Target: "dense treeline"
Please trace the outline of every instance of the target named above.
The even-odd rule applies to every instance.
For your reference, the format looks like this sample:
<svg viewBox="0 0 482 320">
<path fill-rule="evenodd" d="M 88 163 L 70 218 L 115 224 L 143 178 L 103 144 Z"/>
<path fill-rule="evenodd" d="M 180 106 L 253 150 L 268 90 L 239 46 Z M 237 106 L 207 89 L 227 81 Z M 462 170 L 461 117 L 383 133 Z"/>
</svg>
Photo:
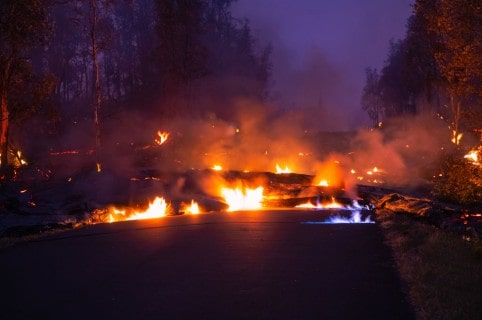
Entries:
<svg viewBox="0 0 482 320">
<path fill-rule="evenodd" d="M 432 112 L 447 120 L 455 137 L 464 129 L 478 128 L 482 126 L 481 108 L 482 96 L 482 7 L 481 1 L 451 0 L 416 0 L 413 6 L 413 14 L 408 21 L 405 39 L 391 42 L 387 58 L 382 69 L 367 68 L 366 81 L 362 98 L 362 107 L 367 111 L 375 126 L 384 120 L 395 116 L 417 114 L 425 111 Z"/>
<path fill-rule="evenodd" d="M 238 96 L 260 99 L 265 98 L 270 70 L 270 47 L 257 47 L 248 23 L 234 18 L 230 11 L 233 0 L 4 0 L 0 4 L 0 79 L 1 116 L 0 145 L 2 179 L 6 178 L 7 169 L 19 158 L 16 137 L 12 129 L 29 123 L 28 134 L 32 137 L 30 142 L 20 141 L 24 150 L 28 144 L 46 149 L 52 146 L 37 142 L 57 140 L 74 125 L 84 122 L 94 126 L 90 141 L 78 142 L 91 145 L 100 161 L 101 129 L 103 119 L 117 113 L 134 109 L 167 117 L 184 113 L 199 116 L 212 112 L 221 118 L 230 114 L 219 105 L 228 108 L 228 100 Z M 209 95 L 211 103 L 199 104 L 202 95 Z"/>
</svg>

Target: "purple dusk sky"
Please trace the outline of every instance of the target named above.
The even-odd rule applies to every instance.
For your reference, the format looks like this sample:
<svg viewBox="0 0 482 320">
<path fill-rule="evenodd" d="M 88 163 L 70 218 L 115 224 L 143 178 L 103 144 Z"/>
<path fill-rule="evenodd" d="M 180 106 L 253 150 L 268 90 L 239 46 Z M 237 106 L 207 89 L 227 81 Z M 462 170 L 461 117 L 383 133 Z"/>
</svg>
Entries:
<svg viewBox="0 0 482 320">
<path fill-rule="evenodd" d="M 284 108 L 300 107 L 312 110 L 314 117 L 319 119 L 320 130 L 345 130 L 369 124 L 368 118 L 361 108 L 360 99 L 365 79 L 365 68 L 370 67 L 381 68 L 387 56 L 390 39 L 400 39 L 404 37 L 406 22 L 412 10 L 413 0 L 239 0 L 233 6 L 234 17 L 249 19 L 254 35 L 259 39 L 261 44 L 271 43 L 273 47 L 273 95 Z"/>
</svg>

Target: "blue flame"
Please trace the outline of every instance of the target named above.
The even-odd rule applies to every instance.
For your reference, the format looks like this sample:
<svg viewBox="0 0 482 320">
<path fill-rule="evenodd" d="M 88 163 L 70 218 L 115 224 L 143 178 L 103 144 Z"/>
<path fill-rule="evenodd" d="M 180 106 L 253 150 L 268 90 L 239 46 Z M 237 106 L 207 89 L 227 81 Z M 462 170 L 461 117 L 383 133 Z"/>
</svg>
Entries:
<svg viewBox="0 0 482 320">
<path fill-rule="evenodd" d="M 352 211 L 352 213 L 350 217 L 343 217 L 339 215 L 333 216 L 324 221 L 310 221 L 302 222 L 302 224 L 374 224 L 375 222 L 371 220 L 371 216 L 367 216 L 364 220 L 361 216 L 361 211 L 357 210 L 354 211 Z"/>
</svg>

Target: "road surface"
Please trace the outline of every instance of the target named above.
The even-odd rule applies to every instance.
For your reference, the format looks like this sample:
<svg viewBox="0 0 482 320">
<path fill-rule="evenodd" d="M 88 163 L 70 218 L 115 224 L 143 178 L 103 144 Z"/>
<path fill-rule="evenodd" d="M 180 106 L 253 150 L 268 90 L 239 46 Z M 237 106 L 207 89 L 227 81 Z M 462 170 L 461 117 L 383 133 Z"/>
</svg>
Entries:
<svg viewBox="0 0 482 320">
<path fill-rule="evenodd" d="M 383 244 L 381 232 L 376 224 L 355 224 L 331 225 L 312 223 L 326 220 L 330 212 L 285 210 L 281 211 L 268 211 L 202 214 L 193 216 L 176 216 L 150 220 L 98 225 L 62 233 L 50 238 L 6 248 L 0 251 L 0 319 L 287 319 L 411 319 L 413 316 L 407 303 L 388 248 Z"/>
</svg>

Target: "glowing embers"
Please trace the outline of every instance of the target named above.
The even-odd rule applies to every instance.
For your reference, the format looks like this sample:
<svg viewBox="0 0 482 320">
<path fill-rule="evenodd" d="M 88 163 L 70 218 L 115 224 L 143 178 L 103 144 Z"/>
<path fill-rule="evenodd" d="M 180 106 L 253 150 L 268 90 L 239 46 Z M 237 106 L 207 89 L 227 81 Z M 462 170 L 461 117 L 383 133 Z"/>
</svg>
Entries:
<svg viewBox="0 0 482 320">
<path fill-rule="evenodd" d="M 385 183 L 384 179 L 382 178 L 385 176 L 386 172 L 382 169 L 376 166 L 372 168 L 365 170 L 366 176 L 356 173 L 358 172 L 354 169 L 350 169 L 352 170 L 350 171 L 352 175 L 357 175 L 356 179 L 360 181 L 364 181 L 375 184 L 381 184 Z"/>
<path fill-rule="evenodd" d="M 251 188 L 239 186 L 235 188 L 222 188 L 221 193 L 224 198 L 226 203 L 228 206 L 228 211 L 251 210 L 256 210 L 262 208 L 263 194 L 263 187 Z"/>
<path fill-rule="evenodd" d="M 162 145 L 168 140 L 170 133 L 168 132 L 163 132 L 159 130 L 157 133 L 158 137 L 159 138 L 155 138 L 154 142 L 158 145 Z"/>
</svg>

